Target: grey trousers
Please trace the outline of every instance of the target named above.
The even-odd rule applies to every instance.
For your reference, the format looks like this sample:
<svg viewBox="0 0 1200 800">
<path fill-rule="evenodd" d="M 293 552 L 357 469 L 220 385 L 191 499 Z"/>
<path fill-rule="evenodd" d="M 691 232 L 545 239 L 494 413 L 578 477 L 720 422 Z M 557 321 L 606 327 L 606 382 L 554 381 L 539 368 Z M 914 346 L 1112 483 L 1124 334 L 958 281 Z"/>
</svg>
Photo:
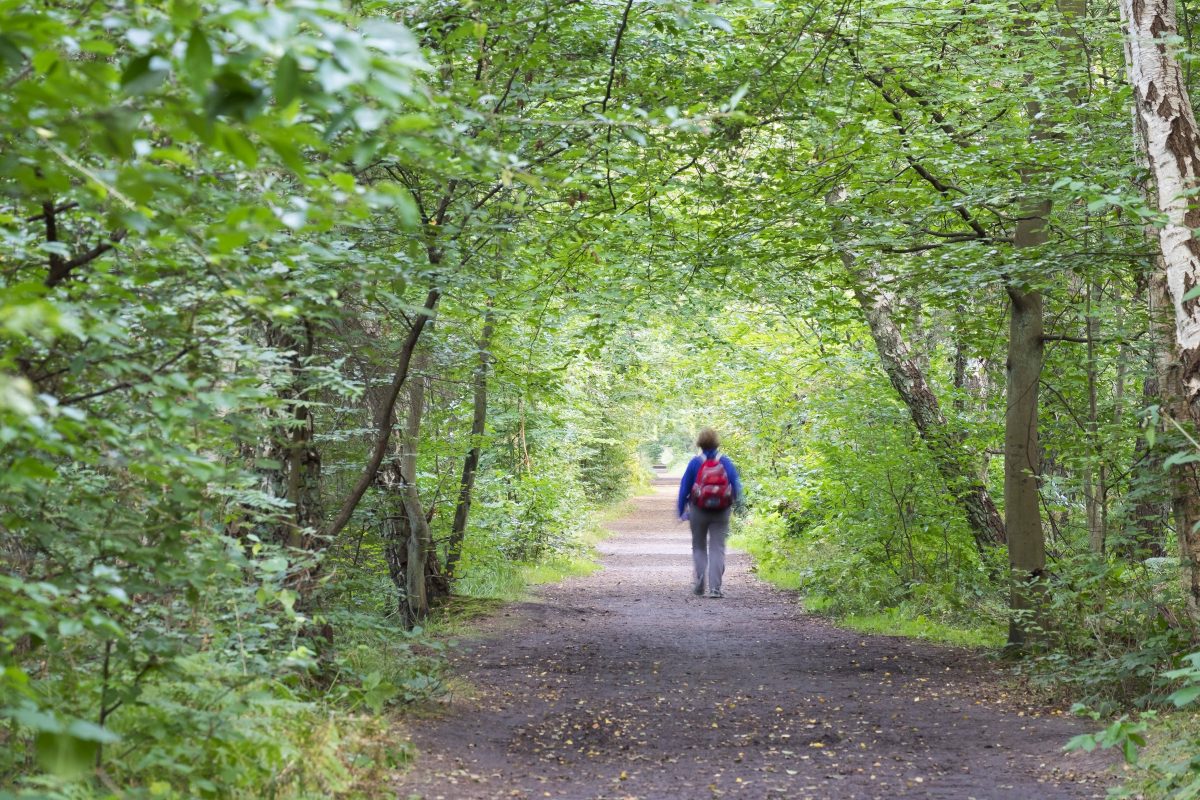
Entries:
<svg viewBox="0 0 1200 800">
<path fill-rule="evenodd" d="M 729 531 L 731 510 L 711 511 L 698 510 L 693 507 L 690 511 L 689 518 L 692 537 L 692 549 L 694 570 L 693 579 L 698 586 L 707 578 L 707 587 L 710 592 L 720 590 L 725 566 L 726 539 Z"/>
</svg>

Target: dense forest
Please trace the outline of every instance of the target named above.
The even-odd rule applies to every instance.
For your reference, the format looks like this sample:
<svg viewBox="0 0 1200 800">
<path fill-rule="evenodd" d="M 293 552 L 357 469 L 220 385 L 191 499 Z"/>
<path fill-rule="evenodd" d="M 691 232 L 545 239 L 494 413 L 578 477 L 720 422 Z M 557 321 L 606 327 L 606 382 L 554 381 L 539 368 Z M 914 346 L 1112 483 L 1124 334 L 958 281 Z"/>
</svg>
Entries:
<svg viewBox="0 0 1200 800">
<path fill-rule="evenodd" d="M 516 598 L 532 580 L 584 570 L 599 516 L 646 483 L 650 464 L 690 454 L 695 429 L 712 423 L 744 473 L 748 503 L 736 531 L 764 577 L 801 594 L 807 608 L 869 629 L 902 630 L 993 649 L 1028 687 L 1097 720 L 1075 747 L 1117 746 L 1127 760 L 1126 789 L 1185 798 L 1200 790 L 1200 466 L 1200 211 L 1200 129 L 1189 97 L 1199 79 L 1190 7 L 1171 0 L 996 2 L 992 0 L 426 0 L 0 1 L 0 797 L 386 797 L 386 776 L 411 758 L 395 720 L 446 690 L 445 630 L 483 598 Z"/>
</svg>

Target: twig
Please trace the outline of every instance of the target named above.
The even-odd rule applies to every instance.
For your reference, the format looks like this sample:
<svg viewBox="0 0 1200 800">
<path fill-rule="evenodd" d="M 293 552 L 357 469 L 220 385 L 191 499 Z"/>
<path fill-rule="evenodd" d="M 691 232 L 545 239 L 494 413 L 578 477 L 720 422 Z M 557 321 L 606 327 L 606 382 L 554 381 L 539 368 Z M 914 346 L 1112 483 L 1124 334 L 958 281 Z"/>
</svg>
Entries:
<svg viewBox="0 0 1200 800">
<path fill-rule="evenodd" d="M 55 214 L 61 213 L 79 207 L 80 203 L 73 201 L 55 207 L 51 207 L 50 213 Z M 44 210 L 42 213 L 25 218 L 25 221 L 29 223 L 40 221 L 47 218 L 47 211 Z M 45 205 L 42 207 L 45 209 Z"/>
<path fill-rule="evenodd" d="M 137 382 L 132 380 L 120 382 L 109 387 L 85 394 L 61 399 L 60 403 L 64 405 L 71 405 L 132 387 Z M 196 349 L 197 345 L 193 344 L 187 346 L 170 359 L 153 370 L 150 374 L 155 375 L 160 374 L 182 358 L 190 352 Z"/>
</svg>

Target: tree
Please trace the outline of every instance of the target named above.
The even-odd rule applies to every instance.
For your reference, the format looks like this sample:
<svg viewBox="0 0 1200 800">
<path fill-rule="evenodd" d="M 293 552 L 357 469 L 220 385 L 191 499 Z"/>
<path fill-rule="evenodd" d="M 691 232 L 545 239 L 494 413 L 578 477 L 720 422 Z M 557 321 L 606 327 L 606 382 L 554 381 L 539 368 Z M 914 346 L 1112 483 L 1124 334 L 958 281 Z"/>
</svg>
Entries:
<svg viewBox="0 0 1200 800">
<path fill-rule="evenodd" d="M 1154 180 L 1158 209 L 1164 217 L 1158 236 L 1166 282 L 1174 308 L 1176 365 L 1169 371 L 1173 374 L 1163 393 L 1178 394 L 1180 401 L 1177 411 L 1194 427 L 1200 420 L 1200 305 L 1195 288 L 1200 282 L 1200 249 L 1192 230 L 1200 225 L 1200 217 L 1190 196 L 1200 183 L 1200 134 L 1182 70 L 1168 40 L 1178 32 L 1175 4 L 1170 0 L 1138 4 L 1123 0 L 1119 6 L 1128 34 L 1128 71 L 1134 94 L 1134 107 Z M 1174 502 L 1184 580 L 1190 606 L 1195 614 L 1200 605 L 1200 488 L 1193 465 L 1187 465 L 1174 477 Z"/>
</svg>

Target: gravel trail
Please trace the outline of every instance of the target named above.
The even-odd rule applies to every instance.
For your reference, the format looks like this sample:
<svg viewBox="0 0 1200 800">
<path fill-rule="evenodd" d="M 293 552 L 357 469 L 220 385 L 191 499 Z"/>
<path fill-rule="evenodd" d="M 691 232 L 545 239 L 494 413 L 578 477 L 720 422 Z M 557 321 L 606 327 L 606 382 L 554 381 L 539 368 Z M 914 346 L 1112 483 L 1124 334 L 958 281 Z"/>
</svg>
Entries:
<svg viewBox="0 0 1200 800">
<path fill-rule="evenodd" d="M 803 612 L 794 598 L 753 577 L 745 554 L 731 554 L 721 601 L 690 594 L 690 540 L 685 526 L 673 522 L 673 479 L 659 479 L 654 494 L 636 499 L 632 514 L 609 526 L 615 534 L 600 546 L 603 569 L 591 576 L 541 588 L 536 602 L 516 604 L 483 623 L 483 633 L 457 653 L 454 670 L 470 688 L 454 699 L 445 715 L 409 725 L 420 756 L 396 787 L 400 799 L 459 800 L 562 798 L 581 800 L 951 798 L 955 800 L 1085 798 L 1105 796 L 1093 775 L 1098 759 L 1061 753 L 1063 742 L 1087 726 L 1053 709 L 1030 708 L 1001 691 L 997 667 L 970 651 L 844 630 Z"/>
</svg>

